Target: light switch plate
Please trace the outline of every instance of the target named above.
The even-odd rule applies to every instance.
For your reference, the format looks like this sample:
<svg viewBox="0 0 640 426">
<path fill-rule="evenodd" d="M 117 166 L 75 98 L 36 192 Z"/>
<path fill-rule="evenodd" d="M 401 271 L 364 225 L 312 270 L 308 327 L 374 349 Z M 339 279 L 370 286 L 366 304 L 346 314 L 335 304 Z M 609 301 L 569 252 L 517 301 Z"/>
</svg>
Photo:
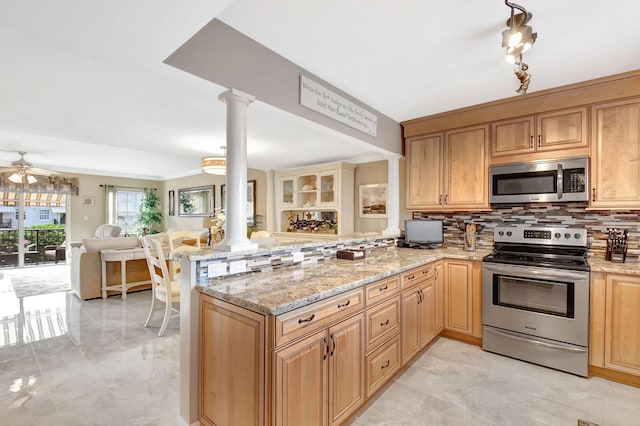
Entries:
<svg viewBox="0 0 640 426">
<path fill-rule="evenodd" d="M 208 265 L 208 276 L 209 278 L 222 276 L 227 275 L 227 264 L 225 263 L 214 263 Z"/>
<path fill-rule="evenodd" d="M 246 260 L 238 260 L 240 261 L 235 261 L 229 262 L 229 273 L 232 274 L 246 272 L 247 268 L 246 264 Z"/>
<path fill-rule="evenodd" d="M 304 259 L 304 253 L 300 252 L 294 252 L 292 253 L 293 257 L 293 262 L 302 262 Z"/>
</svg>

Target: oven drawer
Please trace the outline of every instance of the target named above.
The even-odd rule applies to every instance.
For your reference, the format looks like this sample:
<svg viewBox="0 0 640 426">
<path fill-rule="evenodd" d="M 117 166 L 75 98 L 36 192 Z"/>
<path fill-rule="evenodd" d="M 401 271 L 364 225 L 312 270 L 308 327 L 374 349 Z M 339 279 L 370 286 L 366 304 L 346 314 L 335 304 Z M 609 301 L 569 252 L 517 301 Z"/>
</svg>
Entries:
<svg viewBox="0 0 640 426">
<path fill-rule="evenodd" d="M 588 377 L 588 348 L 559 342 L 547 339 L 492 327 L 483 326 L 483 349 L 487 351 L 492 352 L 564 371 L 584 377 Z"/>
</svg>

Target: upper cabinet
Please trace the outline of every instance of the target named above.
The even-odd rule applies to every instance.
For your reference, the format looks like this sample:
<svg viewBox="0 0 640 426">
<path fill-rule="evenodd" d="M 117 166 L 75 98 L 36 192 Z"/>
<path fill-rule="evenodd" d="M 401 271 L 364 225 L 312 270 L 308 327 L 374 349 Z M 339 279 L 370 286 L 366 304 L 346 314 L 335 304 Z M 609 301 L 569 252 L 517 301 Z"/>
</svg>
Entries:
<svg viewBox="0 0 640 426">
<path fill-rule="evenodd" d="M 640 201 L 640 99 L 629 100 L 596 105 L 592 107 L 592 116 L 591 176 L 592 190 L 590 206 L 594 208 L 637 208 Z"/>
<path fill-rule="evenodd" d="M 560 151 L 554 154 L 561 157 L 584 155 L 584 151 L 588 146 L 586 108 L 571 109 L 551 112 L 513 119 L 498 121 L 491 124 L 491 163 L 495 164 L 513 161 L 521 161 L 529 159 L 539 159 L 542 157 L 528 154 L 543 153 L 544 157 L 550 155 L 549 151 Z M 517 159 L 509 156 L 518 155 Z M 578 149 L 583 151 L 571 152 Z"/>
<path fill-rule="evenodd" d="M 476 126 L 408 139 L 405 146 L 407 161 L 407 210 L 443 211 L 460 210 L 483 210 L 489 208 L 487 183 L 488 179 L 487 155 L 488 149 L 488 126 Z"/>
<path fill-rule="evenodd" d="M 276 224 L 278 232 L 293 232 L 328 236 L 335 235 L 343 236 L 352 234 L 354 229 L 354 175 L 355 165 L 347 163 L 338 162 L 276 172 L 277 204 Z"/>
</svg>

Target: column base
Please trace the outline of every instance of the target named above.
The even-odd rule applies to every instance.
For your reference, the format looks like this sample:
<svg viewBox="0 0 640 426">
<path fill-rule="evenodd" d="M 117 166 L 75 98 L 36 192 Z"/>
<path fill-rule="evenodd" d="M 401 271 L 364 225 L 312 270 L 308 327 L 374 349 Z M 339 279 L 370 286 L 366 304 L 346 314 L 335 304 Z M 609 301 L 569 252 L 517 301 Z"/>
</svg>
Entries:
<svg viewBox="0 0 640 426">
<path fill-rule="evenodd" d="M 399 236 L 401 235 L 401 231 L 400 228 L 388 228 L 382 231 L 382 236 L 387 237 Z"/>
<path fill-rule="evenodd" d="M 222 241 L 222 242 L 214 245 L 213 247 L 214 251 L 234 252 L 238 251 L 255 250 L 260 246 L 256 243 L 252 243 L 249 241 L 245 242 L 233 243 Z"/>
</svg>

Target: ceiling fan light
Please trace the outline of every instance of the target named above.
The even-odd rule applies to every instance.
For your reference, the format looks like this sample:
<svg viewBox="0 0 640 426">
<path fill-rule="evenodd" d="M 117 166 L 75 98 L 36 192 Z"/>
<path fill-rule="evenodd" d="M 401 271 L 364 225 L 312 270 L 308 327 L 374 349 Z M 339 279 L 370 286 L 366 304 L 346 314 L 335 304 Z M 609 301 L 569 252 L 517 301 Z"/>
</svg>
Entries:
<svg viewBox="0 0 640 426">
<path fill-rule="evenodd" d="M 38 181 L 36 177 L 32 175 L 28 174 L 30 175 L 27 175 L 27 181 L 29 184 L 33 184 L 37 182 Z"/>
<path fill-rule="evenodd" d="M 14 174 L 10 175 L 8 179 L 12 182 L 17 183 L 22 183 L 22 176 L 17 173 L 12 173 Z"/>
<path fill-rule="evenodd" d="M 505 56 L 505 59 L 507 63 L 511 64 L 515 64 L 517 56 L 512 54 L 507 53 Z"/>
</svg>

